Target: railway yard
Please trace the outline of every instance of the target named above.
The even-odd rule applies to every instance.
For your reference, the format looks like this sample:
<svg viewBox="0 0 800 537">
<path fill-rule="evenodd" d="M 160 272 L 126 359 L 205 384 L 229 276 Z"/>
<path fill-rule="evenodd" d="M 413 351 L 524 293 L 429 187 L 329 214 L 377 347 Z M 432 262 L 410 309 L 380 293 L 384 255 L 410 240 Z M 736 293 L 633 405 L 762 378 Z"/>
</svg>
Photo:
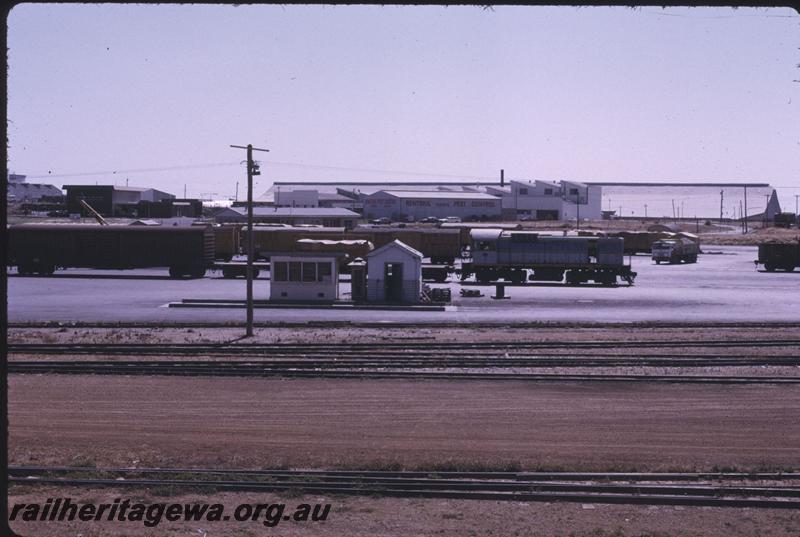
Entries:
<svg viewBox="0 0 800 537">
<path fill-rule="evenodd" d="M 594 537 L 800 535 L 800 300 L 798 272 L 759 270 L 756 246 L 709 245 L 695 263 L 658 265 L 646 255 L 624 256 L 636 276 L 635 286 L 543 281 L 507 282 L 507 300 L 492 300 L 496 286 L 452 276 L 430 286 L 450 289 L 453 300 L 437 309 L 392 305 L 352 308 L 267 303 L 268 270 L 256 280 L 255 334 L 244 339 L 242 299 L 244 282 L 211 271 L 204 278 L 171 279 L 161 267 L 125 270 L 70 268 L 39 278 L 8 272 L 8 390 L 10 503 L 58 496 L 97 502 L 132 496 L 146 502 L 331 503 L 331 515 L 324 524 L 305 525 L 288 522 L 270 530 L 258 523 L 164 522 L 156 532 L 133 525 L 68 522 L 13 523 L 22 535 L 477 535 L 485 534 Z M 341 276 L 339 294 L 351 293 L 351 277 Z M 202 307 L 173 307 L 195 301 Z"/>
<path fill-rule="evenodd" d="M 12 499 L 18 502 L 45 493 L 81 498 L 112 498 L 132 494 L 150 501 L 208 499 L 232 505 L 246 501 L 326 501 L 334 504 L 333 520 L 313 529 L 319 535 L 432 534 L 462 535 L 466 523 L 477 536 L 499 526 L 524 535 L 794 535 L 800 526 L 797 458 L 800 430 L 796 417 L 800 406 L 800 326 L 796 323 L 505 324 L 467 327 L 457 324 L 391 325 L 341 323 L 260 326 L 252 339 L 241 340 L 241 328 L 202 324 L 160 327 L 149 325 L 12 325 L 9 330 L 9 450 Z M 36 535 L 60 535 L 73 529 L 92 536 L 93 528 L 72 523 L 37 524 Z M 208 534 L 238 535 L 242 525 L 219 523 Z M 197 531 L 197 524 L 179 523 L 168 526 L 174 534 Z M 122 527 L 100 525 L 94 534 L 127 534 Z M 304 535 L 308 529 L 287 523 L 280 531 Z"/>
</svg>

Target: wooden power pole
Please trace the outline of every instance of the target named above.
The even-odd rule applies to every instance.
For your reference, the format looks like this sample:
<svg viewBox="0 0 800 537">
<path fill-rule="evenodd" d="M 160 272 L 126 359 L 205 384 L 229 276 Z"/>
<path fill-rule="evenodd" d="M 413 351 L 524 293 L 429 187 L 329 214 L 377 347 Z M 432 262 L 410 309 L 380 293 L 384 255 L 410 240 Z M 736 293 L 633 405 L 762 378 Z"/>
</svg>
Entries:
<svg viewBox="0 0 800 537">
<path fill-rule="evenodd" d="M 253 260 L 254 254 L 253 231 L 253 175 L 260 175 L 259 165 L 253 161 L 252 154 L 253 150 L 266 152 L 270 151 L 266 149 L 254 148 L 250 143 L 246 146 L 231 145 L 232 148 L 247 149 L 247 182 L 248 186 L 247 201 L 247 256 L 246 275 L 247 285 L 246 306 L 247 310 L 246 331 L 245 337 L 253 337 Z"/>
</svg>

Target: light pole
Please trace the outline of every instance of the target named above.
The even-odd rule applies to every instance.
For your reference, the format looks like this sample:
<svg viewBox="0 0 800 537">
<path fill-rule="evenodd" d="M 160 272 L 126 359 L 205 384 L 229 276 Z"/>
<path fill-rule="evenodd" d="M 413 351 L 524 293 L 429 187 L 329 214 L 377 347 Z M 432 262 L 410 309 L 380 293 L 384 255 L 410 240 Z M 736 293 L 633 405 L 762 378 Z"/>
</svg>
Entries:
<svg viewBox="0 0 800 537">
<path fill-rule="evenodd" d="M 250 144 L 246 146 L 231 145 L 232 148 L 247 149 L 247 176 L 248 184 L 247 207 L 247 263 L 246 268 L 247 290 L 247 304 L 246 337 L 253 337 L 253 175 L 260 175 L 259 165 L 254 162 L 252 156 L 253 150 L 267 152 L 270 150 L 255 148 Z"/>
</svg>

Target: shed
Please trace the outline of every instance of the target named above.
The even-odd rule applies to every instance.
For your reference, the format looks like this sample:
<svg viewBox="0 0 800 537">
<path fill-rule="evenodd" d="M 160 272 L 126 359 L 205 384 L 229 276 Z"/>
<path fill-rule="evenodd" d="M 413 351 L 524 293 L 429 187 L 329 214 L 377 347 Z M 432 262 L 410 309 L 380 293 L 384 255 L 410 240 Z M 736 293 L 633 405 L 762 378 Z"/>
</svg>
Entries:
<svg viewBox="0 0 800 537">
<path fill-rule="evenodd" d="M 339 276 L 339 258 L 345 254 L 336 252 L 269 252 L 271 268 L 270 295 L 270 301 L 309 301 L 332 302 L 339 298 L 338 286 Z"/>
<path fill-rule="evenodd" d="M 368 302 L 418 303 L 420 299 L 422 280 L 422 262 L 423 254 L 399 240 L 395 240 L 367 254 L 367 298 Z"/>
</svg>

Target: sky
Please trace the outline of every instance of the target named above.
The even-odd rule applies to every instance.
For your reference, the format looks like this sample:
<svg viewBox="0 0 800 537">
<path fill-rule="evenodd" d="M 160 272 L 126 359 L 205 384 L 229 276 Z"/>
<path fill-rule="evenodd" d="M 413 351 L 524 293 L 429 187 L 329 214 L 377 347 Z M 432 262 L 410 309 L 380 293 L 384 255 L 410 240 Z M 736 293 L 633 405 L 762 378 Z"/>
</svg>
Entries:
<svg viewBox="0 0 800 537">
<path fill-rule="evenodd" d="M 250 144 L 270 151 L 254 153 L 263 173 L 255 178 L 256 196 L 276 181 L 448 181 L 497 180 L 502 168 L 507 179 L 649 182 L 767 182 L 779 188 L 783 206 L 792 206 L 800 190 L 800 14 L 788 8 L 670 8 L 494 6 L 346 6 L 78 4 L 20 4 L 8 15 L 8 168 L 36 183 L 145 185 L 188 197 L 227 198 L 246 189 L 245 151 L 229 146 Z"/>
</svg>

